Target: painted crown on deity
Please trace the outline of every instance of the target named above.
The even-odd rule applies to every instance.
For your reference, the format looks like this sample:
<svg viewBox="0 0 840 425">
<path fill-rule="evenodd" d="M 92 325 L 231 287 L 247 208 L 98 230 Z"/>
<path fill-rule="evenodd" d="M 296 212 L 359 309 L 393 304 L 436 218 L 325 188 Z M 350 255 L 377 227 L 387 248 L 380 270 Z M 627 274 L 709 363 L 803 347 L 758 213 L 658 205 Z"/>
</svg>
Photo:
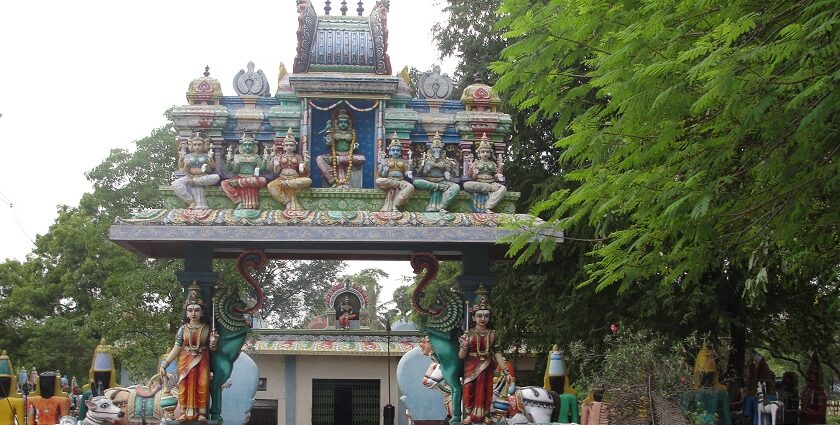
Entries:
<svg viewBox="0 0 840 425">
<path fill-rule="evenodd" d="M 475 292 L 475 302 L 471 308 L 471 312 L 474 313 L 481 310 L 491 311 L 491 305 L 489 301 L 489 291 L 481 283 Z"/>
<path fill-rule="evenodd" d="M 478 146 L 476 150 L 487 149 L 492 151 L 492 147 L 490 142 L 488 138 L 487 137 L 486 133 L 483 133 L 481 138 L 480 138 Z"/>
<path fill-rule="evenodd" d="M 443 149 L 444 145 L 438 132 L 436 132 L 431 143 L 430 148 L 438 148 Z"/>
<path fill-rule="evenodd" d="M 254 143 L 255 139 L 253 135 L 250 131 L 245 131 L 247 132 L 244 132 L 240 139 L 240 143 Z"/>
<path fill-rule="evenodd" d="M 204 308 L 204 302 L 201 296 L 201 289 L 197 282 L 198 281 L 194 281 L 188 288 L 188 292 L 187 297 L 184 304 L 185 308 L 190 305 L 198 305 Z"/>
<path fill-rule="evenodd" d="M 402 146 L 398 135 L 395 131 L 394 134 L 393 134 L 389 145 L 388 146 L 389 150 L 391 147 L 398 146 Z"/>
<path fill-rule="evenodd" d="M 290 127 L 289 127 L 285 136 L 282 140 L 282 144 L 284 144 L 291 143 L 296 145 L 298 143 L 297 142 L 294 136 L 294 132 L 292 128 Z"/>
</svg>

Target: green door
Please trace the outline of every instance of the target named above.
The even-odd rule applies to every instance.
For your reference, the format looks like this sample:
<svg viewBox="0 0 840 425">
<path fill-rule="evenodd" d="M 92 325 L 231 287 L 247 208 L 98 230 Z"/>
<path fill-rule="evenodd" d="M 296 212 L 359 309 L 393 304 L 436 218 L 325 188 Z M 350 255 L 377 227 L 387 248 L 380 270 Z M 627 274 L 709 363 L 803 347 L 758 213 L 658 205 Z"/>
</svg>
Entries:
<svg viewBox="0 0 840 425">
<path fill-rule="evenodd" d="M 379 398 L 380 384 L 379 380 L 335 380 L 313 379 L 312 425 L 378 425 L 380 421 L 380 405 Z"/>
</svg>

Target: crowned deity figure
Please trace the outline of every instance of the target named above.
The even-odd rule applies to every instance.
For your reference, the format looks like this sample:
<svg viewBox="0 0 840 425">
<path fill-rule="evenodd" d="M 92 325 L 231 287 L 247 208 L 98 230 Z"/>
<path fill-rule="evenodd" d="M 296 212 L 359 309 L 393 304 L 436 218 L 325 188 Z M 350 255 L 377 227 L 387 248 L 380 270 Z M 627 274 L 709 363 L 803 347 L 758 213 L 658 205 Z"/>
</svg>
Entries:
<svg viewBox="0 0 840 425">
<path fill-rule="evenodd" d="M 458 172 L 458 164 L 453 160 L 445 155 L 444 146 L 439 133 L 435 133 L 430 149 L 424 153 L 421 161 L 413 176 L 414 187 L 418 189 L 431 192 L 429 201 L 426 207 L 426 212 L 446 212 L 449 205 L 456 196 L 460 189 L 459 185 L 451 180 Z"/>
<path fill-rule="evenodd" d="M 241 137 L 237 154 L 233 154 L 232 145 L 228 147 L 226 158 L 226 169 L 235 175 L 221 182 L 221 188 L 231 201 L 237 204 L 236 208 L 255 210 L 259 208 L 259 190 L 267 185 L 267 179 L 259 175 L 265 165 L 264 161 L 258 153 L 258 147 L 254 138 L 250 133 L 246 132 Z"/>
<path fill-rule="evenodd" d="M 219 175 L 209 173 L 216 166 L 212 155 L 209 151 L 209 141 L 201 136 L 198 132 L 195 132 L 186 143 L 181 145 L 179 152 L 178 168 L 186 174 L 172 182 L 174 194 L 188 204 L 188 209 L 209 209 L 205 196 L 205 187 L 217 184 L 220 179 Z"/>
<path fill-rule="evenodd" d="M 801 402 L 800 425 L 822 424 L 826 424 L 827 400 L 827 395 L 822 386 L 822 373 L 820 361 L 818 356 L 814 353 L 805 372 L 805 388 L 802 393 Z"/>
<path fill-rule="evenodd" d="M 354 168 L 359 169 L 365 161 L 365 156 L 354 152 L 358 147 L 356 132 L 353 126 L 351 116 L 345 108 L 338 108 L 332 119 L 321 133 L 325 133 L 325 142 L 329 153 L 316 156 L 316 163 L 325 181 L 330 187 L 343 188 L 351 188 L 353 184 L 352 180 Z"/>
<path fill-rule="evenodd" d="M 507 363 L 502 354 L 494 331 L 490 326 L 491 306 L 489 302 L 487 290 L 482 285 L 476 291 L 476 301 L 470 311 L 472 315 L 472 327 L 465 332 L 459 339 L 459 345 L 458 357 L 464 360 L 463 395 L 463 424 L 482 423 L 493 423 L 493 417 L 491 407 L 493 400 L 493 378 L 497 366 L 503 370 L 507 370 Z"/>
<path fill-rule="evenodd" d="M 357 319 L 358 315 L 355 313 L 351 304 L 349 296 L 345 296 L 344 300 L 340 306 L 340 312 L 338 318 L 338 323 L 340 328 L 345 329 L 351 329 L 351 320 Z"/>
<path fill-rule="evenodd" d="M 486 135 L 483 134 L 476 151 L 478 158 L 470 160 L 465 173 L 470 180 L 464 183 L 464 189 L 474 195 L 474 209 L 480 212 L 493 213 L 492 209 L 501 201 L 507 191 L 504 185 L 505 178 L 502 173 L 503 169 L 502 160 L 494 161 L 492 147 Z"/>
<path fill-rule="evenodd" d="M 405 203 L 414 190 L 414 186 L 405 180 L 408 173 L 408 163 L 403 159 L 402 148 L 397 134 L 395 133 L 388 148 L 388 157 L 386 158 L 383 151 L 379 160 L 378 171 L 380 176 L 375 181 L 375 186 L 385 192 L 385 201 L 380 211 L 387 212 L 398 212 L 400 207 Z"/>
<path fill-rule="evenodd" d="M 167 376 L 166 371 L 170 363 L 177 358 L 178 384 L 178 405 L 182 413 L 176 420 L 180 422 L 197 420 L 202 422 L 207 421 L 208 397 L 210 386 L 210 351 L 216 351 L 219 336 L 213 328 L 204 321 L 205 311 L 205 304 L 201 296 L 201 290 L 195 281 L 188 289 L 188 294 L 184 305 L 185 313 L 185 324 L 179 328 L 174 345 L 160 366 L 159 376 Z"/>
<path fill-rule="evenodd" d="M 266 186 L 272 197 L 284 205 L 286 211 L 299 211 L 303 209 L 297 198 L 297 191 L 311 186 L 312 181 L 309 177 L 309 157 L 305 152 L 304 157 L 297 153 L 297 144 L 292 129 L 288 128 L 285 138 L 281 140 L 276 138 L 272 155 L 268 155 L 266 160 L 270 170 L 278 176 Z M 281 151 L 277 152 L 279 147 Z"/>
</svg>

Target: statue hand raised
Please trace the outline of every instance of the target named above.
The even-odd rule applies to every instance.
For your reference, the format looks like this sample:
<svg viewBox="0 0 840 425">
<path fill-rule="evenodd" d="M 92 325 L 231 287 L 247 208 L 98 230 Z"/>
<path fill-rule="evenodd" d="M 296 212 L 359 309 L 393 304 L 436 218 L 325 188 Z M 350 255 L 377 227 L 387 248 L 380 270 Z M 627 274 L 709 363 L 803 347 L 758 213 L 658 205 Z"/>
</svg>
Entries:
<svg viewBox="0 0 840 425">
<path fill-rule="evenodd" d="M 260 173 L 260 167 L 255 167 L 254 171 L 254 175 L 255 177 L 259 177 Z"/>
<path fill-rule="evenodd" d="M 206 173 L 208 168 L 208 163 L 207 165 L 206 163 L 201 166 L 201 171 L 202 173 Z"/>
</svg>

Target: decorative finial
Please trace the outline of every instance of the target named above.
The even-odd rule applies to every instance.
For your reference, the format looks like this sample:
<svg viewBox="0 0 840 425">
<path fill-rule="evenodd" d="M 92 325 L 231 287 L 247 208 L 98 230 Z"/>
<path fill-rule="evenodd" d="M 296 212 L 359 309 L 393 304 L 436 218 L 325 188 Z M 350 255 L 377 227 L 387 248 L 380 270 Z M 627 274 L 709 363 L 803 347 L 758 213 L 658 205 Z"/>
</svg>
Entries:
<svg viewBox="0 0 840 425">
<path fill-rule="evenodd" d="M 364 11 L 363 2 L 362 0 L 359 0 L 357 9 L 356 9 L 358 16 L 362 16 Z"/>
<path fill-rule="evenodd" d="M 342 0 L 341 4 L 342 4 L 340 11 L 342 12 L 342 16 L 346 16 L 346 12 L 348 11 L 347 3 L 346 0 Z"/>
<path fill-rule="evenodd" d="M 209 65 L 206 65 L 205 68 L 205 70 L 203 74 L 205 77 L 209 77 L 210 74 L 209 69 Z"/>
<path fill-rule="evenodd" d="M 329 15 L 331 10 L 331 4 L 330 0 L 326 0 L 325 3 L 324 9 L 325 13 L 325 15 Z"/>
</svg>

